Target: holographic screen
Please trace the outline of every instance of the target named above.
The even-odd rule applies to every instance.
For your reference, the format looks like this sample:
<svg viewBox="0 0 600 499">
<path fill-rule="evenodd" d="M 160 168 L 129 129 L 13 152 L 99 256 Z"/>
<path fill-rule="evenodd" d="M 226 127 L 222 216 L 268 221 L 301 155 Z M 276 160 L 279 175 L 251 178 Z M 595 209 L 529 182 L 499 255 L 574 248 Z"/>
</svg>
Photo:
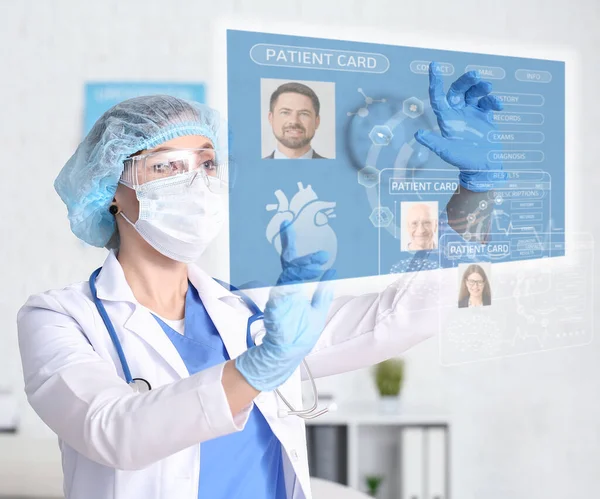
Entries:
<svg viewBox="0 0 600 499">
<path fill-rule="evenodd" d="M 529 240 L 564 238 L 565 226 L 565 109 L 564 62 L 315 38 L 233 30 L 227 30 L 227 108 L 231 134 L 230 151 L 237 160 L 236 183 L 230 192 L 230 280 L 239 287 L 273 286 L 281 270 L 279 228 L 283 220 L 291 222 L 296 230 L 299 255 L 319 250 L 329 251 L 328 267 L 336 268 L 338 279 L 401 274 L 420 262 L 423 271 L 455 270 L 475 260 L 493 265 L 495 275 L 504 264 L 521 261 L 526 265 L 565 255 L 564 246 L 528 248 Z M 492 92 L 504 103 L 503 111 L 490 113 L 490 129 L 476 139 L 486 147 L 489 163 L 502 162 L 501 179 L 489 174 L 489 189 L 474 196 L 462 196 L 457 169 L 414 140 L 415 131 L 422 129 L 441 133 L 429 99 L 429 61 L 438 62 L 445 90 L 466 71 L 473 70 L 494 86 Z M 420 254 L 427 238 L 427 259 Z M 292 148 L 308 138 L 307 146 Z"/>
</svg>

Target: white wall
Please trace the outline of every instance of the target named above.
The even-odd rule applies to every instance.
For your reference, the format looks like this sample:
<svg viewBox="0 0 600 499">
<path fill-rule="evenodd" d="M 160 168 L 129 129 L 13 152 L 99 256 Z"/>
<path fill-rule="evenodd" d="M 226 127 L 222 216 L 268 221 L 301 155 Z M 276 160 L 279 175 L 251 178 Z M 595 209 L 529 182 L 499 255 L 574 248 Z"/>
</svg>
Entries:
<svg viewBox="0 0 600 499">
<path fill-rule="evenodd" d="M 579 162 L 569 165 L 569 177 L 575 180 L 583 218 L 574 220 L 569 229 L 591 230 L 600 241 L 600 225 L 592 204 L 600 186 L 596 162 L 599 151 L 596 120 L 600 113 L 597 90 L 600 79 L 596 51 L 600 44 L 600 8 L 597 0 L 475 2 L 465 0 L 400 2 L 396 0 L 349 1 L 319 0 L 222 0 L 218 2 L 172 0 L 168 3 L 154 0 L 83 2 L 72 0 L 0 0 L 0 79 L 3 175 L 0 185 L 1 234 L 0 285 L 1 374 L 18 391 L 23 407 L 21 431 L 17 436 L 0 436 L 0 493 L 60 494 L 60 461 L 53 437 L 23 400 L 14 314 L 30 294 L 85 279 L 102 260 L 105 252 L 83 247 L 69 232 L 65 209 L 51 186 L 56 174 L 79 142 L 82 119 L 83 83 L 87 80 L 138 80 L 191 81 L 208 79 L 211 44 L 209 28 L 214 16 L 221 15 L 351 26 L 365 38 L 381 29 L 472 40 L 475 51 L 480 41 L 529 47 L 561 46 L 573 49 L 583 62 L 581 80 L 569 82 L 580 96 L 584 108 L 576 124 L 579 136 L 568 135 L 579 150 Z M 453 498 L 469 499 L 597 497 L 600 486 L 600 401 L 600 349 L 597 342 L 589 346 L 449 368 L 439 366 L 435 342 L 429 341 L 407 353 L 409 368 L 404 400 L 407 405 L 424 405 L 451 414 L 453 422 Z M 343 400 L 358 392 L 365 401 L 376 398 L 367 370 L 321 381 L 323 388 L 332 387 Z"/>
</svg>

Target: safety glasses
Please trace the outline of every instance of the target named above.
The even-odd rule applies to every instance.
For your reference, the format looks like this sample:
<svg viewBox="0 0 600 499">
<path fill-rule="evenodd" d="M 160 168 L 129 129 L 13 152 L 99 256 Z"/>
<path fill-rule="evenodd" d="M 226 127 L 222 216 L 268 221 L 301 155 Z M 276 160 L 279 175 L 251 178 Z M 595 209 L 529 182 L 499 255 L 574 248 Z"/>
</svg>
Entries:
<svg viewBox="0 0 600 499">
<path fill-rule="evenodd" d="M 124 169 L 119 182 L 133 189 L 153 181 L 166 179 L 186 174 L 196 173 L 201 176 L 210 190 L 217 193 L 221 193 L 227 188 L 229 177 L 228 164 L 217 161 L 215 149 L 203 148 L 194 149 L 167 149 L 128 158 L 124 162 Z"/>
</svg>

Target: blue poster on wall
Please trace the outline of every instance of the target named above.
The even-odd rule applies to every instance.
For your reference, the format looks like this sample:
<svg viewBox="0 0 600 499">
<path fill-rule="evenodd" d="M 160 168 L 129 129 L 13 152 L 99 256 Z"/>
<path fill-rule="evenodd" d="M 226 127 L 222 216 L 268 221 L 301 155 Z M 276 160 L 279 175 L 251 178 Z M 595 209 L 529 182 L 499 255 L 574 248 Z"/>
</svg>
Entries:
<svg viewBox="0 0 600 499">
<path fill-rule="evenodd" d="M 163 94 L 204 103 L 205 99 L 205 85 L 197 83 L 162 83 L 140 82 L 91 82 L 85 84 L 85 101 L 84 132 L 86 136 L 99 117 L 106 111 L 118 103 L 127 99 L 140 96 L 159 94 Z"/>
<path fill-rule="evenodd" d="M 497 263 L 565 254 L 559 234 L 564 232 L 565 208 L 565 101 L 564 62 L 232 30 L 227 31 L 228 119 L 233 139 L 230 151 L 239 164 L 230 196 L 230 257 L 231 283 L 242 285 L 250 281 L 273 285 L 280 271 L 280 223 L 290 221 L 296 230 L 299 255 L 325 249 L 340 279 L 409 271 L 416 255 L 426 255 L 428 268 L 457 266 L 468 261 L 489 261 Z"/>
</svg>

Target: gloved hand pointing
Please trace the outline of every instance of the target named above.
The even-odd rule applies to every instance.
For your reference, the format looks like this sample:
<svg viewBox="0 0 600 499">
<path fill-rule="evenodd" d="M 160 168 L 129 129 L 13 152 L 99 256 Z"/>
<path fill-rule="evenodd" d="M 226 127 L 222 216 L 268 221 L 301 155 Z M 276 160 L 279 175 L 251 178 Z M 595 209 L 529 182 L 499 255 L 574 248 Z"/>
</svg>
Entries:
<svg viewBox="0 0 600 499">
<path fill-rule="evenodd" d="M 491 112 L 504 109 L 502 103 L 496 96 L 490 94 L 493 85 L 489 82 L 481 80 L 476 71 L 470 71 L 464 74 L 452 84 L 447 94 L 444 90 L 443 80 L 438 71 L 438 63 L 432 62 L 429 68 L 429 94 L 432 109 L 436 116 L 441 135 L 425 130 L 418 130 L 414 136 L 417 141 L 432 151 L 445 161 L 459 168 L 459 181 L 462 186 L 474 192 L 481 192 L 489 190 L 489 185 L 493 178 L 488 175 L 488 171 L 502 171 L 502 163 L 490 161 L 488 153 L 492 150 L 501 149 L 501 144 L 493 144 L 488 141 L 488 133 L 497 128 L 491 119 Z"/>
<path fill-rule="evenodd" d="M 321 251 L 301 257 L 296 256 L 295 236 L 294 229 L 288 222 L 284 222 L 281 227 L 282 248 L 281 259 L 283 269 L 276 286 L 272 288 L 264 312 L 264 322 L 266 333 L 261 344 L 251 348 L 235 359 L 235 366 L 252 387 L 260 391 L 270 391 L 276 389 L 288 379 L 312 350 L 322 333 L 333 296 L 330 280 L 334 278 L 336 272 L 331 269 L 323 273 L 323 267 L 329 259 L 327 252 Z M 299 284 L 321 277 L 321 281 L 310 299 Z"/>
</svg>

